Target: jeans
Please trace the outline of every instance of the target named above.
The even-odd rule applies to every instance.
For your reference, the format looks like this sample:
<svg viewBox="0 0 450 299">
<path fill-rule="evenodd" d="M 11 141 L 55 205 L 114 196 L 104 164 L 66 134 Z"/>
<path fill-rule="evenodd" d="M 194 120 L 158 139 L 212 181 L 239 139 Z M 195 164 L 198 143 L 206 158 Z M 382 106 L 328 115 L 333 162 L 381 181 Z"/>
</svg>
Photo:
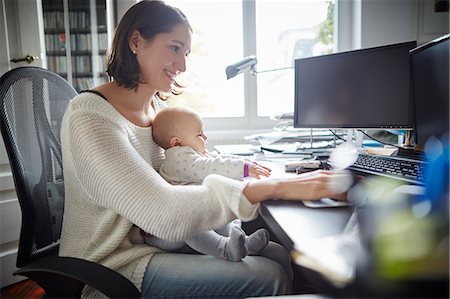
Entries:
<svg viewBox="0 0 450 299">
<path fill-rule="evenodd" d="M 269 241 L 268 246 L 256 256 L 247 256 L 240 262 L 225 261 L 208 255 L 175 253 L 159 253 L 153 256 L 146 270 L 141 290 L 143 298 L 241 298 L 259 296 L 287 295 L 292 293 L 292 284 L 293 274 L 290 257 L 286 250 L 278 244 Z"/>
</svg>

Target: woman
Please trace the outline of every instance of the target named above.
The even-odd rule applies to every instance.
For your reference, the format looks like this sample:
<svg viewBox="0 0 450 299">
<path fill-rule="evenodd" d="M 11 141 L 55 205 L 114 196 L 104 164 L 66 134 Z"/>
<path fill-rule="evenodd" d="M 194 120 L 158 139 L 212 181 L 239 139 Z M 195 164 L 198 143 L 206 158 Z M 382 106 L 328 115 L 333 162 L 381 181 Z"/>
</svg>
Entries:
<svg viewBox="0 0 450 299">
<path fill-rule="evenodd" d="M 242 182 L 215 175 L 208 176 L 200 186 L 175 186 L 166 182 L 157 172 L 164 159 L 162 148 L 156 145 L 151 137 L 152 119 L 165 105 L 160 96 L 160 92 L 171 92 L 177 75 L 186 70 L 186 59 L 191 47 L 191 28 L 186 18 L 179 10 L 159 1 L 141 1 L 129 9 L 116 29 L 107 71 L 113 80 L 88 92 L 81 93 L 70 104 L 63 119 L 62 144 L 66 199 L 60 250 L 60 255 L 77 257 L 102 264 L 119 272 L 131 280 L 141 291 L 143 297 L 162 298 L 185 297 L 241 297 L 286 294 L 290 294 L 292 274 L 289 268 L 289 257 L 281 246 L 271 243 L 260 256 L 249 256 L 239 263 L 231 263 L 208 256 L 195 254 L 165 253 L 144 243 L 139 229 L 166 241 L 182 241 L 200 232 L 218 228 L 237 218 L 247 221 L 255 218 L 261 201 L 271 198 L 296 199 L 315 199 L 327 196 L 336 196 L 327 183 L 333 175 L 328 172 L 320 172 L 288 180 L 271 179 Z M 85 296 L 100 295 L 89 289 L 85 289 Z"/>
</svg>

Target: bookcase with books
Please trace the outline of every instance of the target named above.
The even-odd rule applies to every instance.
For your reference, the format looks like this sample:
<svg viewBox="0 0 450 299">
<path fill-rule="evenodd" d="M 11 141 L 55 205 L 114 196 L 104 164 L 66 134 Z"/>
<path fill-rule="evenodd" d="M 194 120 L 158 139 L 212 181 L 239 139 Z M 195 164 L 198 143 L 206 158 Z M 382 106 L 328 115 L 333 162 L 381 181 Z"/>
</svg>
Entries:
<svg viewBox="0 0 450 299">
<path fill-rule="evenodd" d="M 109 33 L 111 30 L 108 26 L 108 14 L 111 14 L 109 5 L 107 5 L 107 0 L 42 0 L 46 55 L 48 69 L 52 70 L 67 79 L 74 87 L 78 91 L 88 89 L 105 82 L 108 80 L 106 73 L 106 57 L 109 44 Z"/>
</svg>

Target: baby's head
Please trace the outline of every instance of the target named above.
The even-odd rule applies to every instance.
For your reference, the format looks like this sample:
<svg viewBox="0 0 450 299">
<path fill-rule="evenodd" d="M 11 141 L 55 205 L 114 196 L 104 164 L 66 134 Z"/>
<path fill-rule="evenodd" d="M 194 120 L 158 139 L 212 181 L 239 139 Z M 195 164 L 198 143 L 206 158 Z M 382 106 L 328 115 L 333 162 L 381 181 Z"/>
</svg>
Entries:
<svg viewBox="0 0 450 299">
<path fill-rule="evenodd" d="M 194 110 L 184 107 L 169 107 L 158 112 L 153 120 L 152 129 L 154 141 L 163 148 L 166 149 L 176 146 L 189 146 L 196 151 L 200 153 L 205 153 L 207 142 L 206 143 L 207 137 L 203 132 L 203 122 L 201 118 Z"/>
</svg>

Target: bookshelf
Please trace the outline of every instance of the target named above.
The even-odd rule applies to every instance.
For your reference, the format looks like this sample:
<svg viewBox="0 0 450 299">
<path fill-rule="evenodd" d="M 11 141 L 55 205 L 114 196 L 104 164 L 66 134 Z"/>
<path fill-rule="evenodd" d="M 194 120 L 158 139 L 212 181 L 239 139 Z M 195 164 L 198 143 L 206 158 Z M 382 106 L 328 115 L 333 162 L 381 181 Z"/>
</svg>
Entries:
<svg viewBox="0 0 450 299">
<path fill-rule="evenodd" d="M 112 14 L 106 0 L 42 0 L 45 43 L 45 48 L 47 68 L 59 74 L 71 82 L 77 91 L 91 88 L 107 81 L 106 68 L 106 57 L 109 44 L 109 33 L 111 30 L 108 26 L 108 14 Z"/>
</svg>

